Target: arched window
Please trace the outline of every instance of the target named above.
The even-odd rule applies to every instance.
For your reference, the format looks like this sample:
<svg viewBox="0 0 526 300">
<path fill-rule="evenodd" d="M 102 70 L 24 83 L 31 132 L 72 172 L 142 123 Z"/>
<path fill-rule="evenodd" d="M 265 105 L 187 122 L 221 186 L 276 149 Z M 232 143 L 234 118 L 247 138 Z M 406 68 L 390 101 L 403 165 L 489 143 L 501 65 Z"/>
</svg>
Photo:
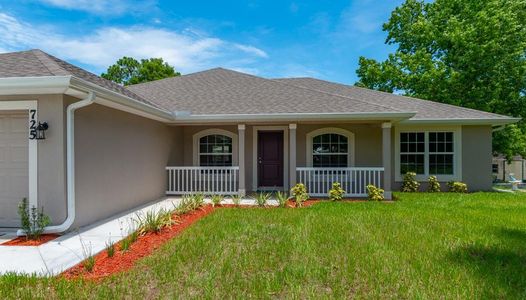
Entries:
<svg viewBox="0 0 526 300">
<path fill-rule="evenodd" d="M 352 133 L 342 129 L 336 128 L 323 128 L 312 132 L 307 135 L 307 166 L 328 168 L 347 167 L 354 165 L 353 160 L 354 136 Z"/>
<path fill-rule="evenodd" d="M 193 150 L 193 162 L 194 166 L 212 167 L 215 166 L 219 167 L 224 166 L 237 166 L 237 135 L 229 131 L 221 129 L 206 129 L 193 135 L 194 152 Z"/>
</svg>

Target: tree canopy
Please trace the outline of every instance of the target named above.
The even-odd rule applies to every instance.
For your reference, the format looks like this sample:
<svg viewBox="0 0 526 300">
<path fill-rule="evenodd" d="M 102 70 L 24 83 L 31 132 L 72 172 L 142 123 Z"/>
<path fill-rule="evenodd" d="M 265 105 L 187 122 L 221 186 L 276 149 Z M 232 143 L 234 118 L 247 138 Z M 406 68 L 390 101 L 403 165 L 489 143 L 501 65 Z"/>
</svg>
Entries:
<svg viewBox="0 0 526 300">
<path fill-rule="evenodd" d="M 107 72 L 101 74 L 101 77 L 123 85 L 128 85 L 142 83 L 170 77 L 180 76 L 180 73 L 175 71 L 174 67 L 165 62 L 160 58 L 141 59 L 140 61 L 130 57 L 123 57 L 114 64 L 107 68 Z"/>
<path fill-rule="evenodd" d="M 388 33 L 386 44 L 397 45 L 397 50 L 382 61 L 360 57 L 357 72 L 359 79 L 356 85 L 389 92 L 397 92 L 410 96 L 502 114 L 526 118 L 526 0 L 437 0 L 431 3 L 420 0 L 406 0 L 403 4 L 396 8 L 382 28 Z M 510 125 L 505 129 L 494 134 L 493 150 L 509 157 L 517 154 L 526 155 L 526 123 L 522 121 L 516 125 Z"/>
</svg>

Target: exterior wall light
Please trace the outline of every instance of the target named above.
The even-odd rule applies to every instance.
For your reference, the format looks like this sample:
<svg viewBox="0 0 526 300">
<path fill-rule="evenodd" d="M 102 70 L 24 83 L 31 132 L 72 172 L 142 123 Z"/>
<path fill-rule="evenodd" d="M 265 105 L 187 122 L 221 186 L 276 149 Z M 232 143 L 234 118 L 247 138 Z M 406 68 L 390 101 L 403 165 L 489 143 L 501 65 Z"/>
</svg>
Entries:
<svg viewBox="0 0 526 300">
<path fill-rule="evenodd" d="M 42 122 L 44 123 L 39 122 L 37 127 L 36 130 L 36 139 L 38 140 L 42 140 L 46 139 L 45 132 L 49 127 L 47 122 Z"/>
</svg>

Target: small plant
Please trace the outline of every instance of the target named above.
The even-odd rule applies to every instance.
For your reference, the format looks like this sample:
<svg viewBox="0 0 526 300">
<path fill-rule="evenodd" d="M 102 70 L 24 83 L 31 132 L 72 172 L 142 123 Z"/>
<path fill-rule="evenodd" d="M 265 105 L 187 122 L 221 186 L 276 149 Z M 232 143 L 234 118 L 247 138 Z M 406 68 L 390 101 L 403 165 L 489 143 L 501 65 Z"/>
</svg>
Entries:
<svg viewBox="0 0 526 300">
<path fill-rule="evenodd" d="M 268 200 L 270 199 L 271 195 L 270 193 L 266 193 L 262 192 L 260 193 L 256 193 L 254 197 L 255 200 L 257 205 L 261 207 L 265 206 L 266 205 Z"/>
<path fill-rule="evenodd" d="M 22 202 L 18 205 L 18 213 L 21 218 L 21 228 L 25 233 L 27 239 L 32 240 L 38 240 L 44 231 L 45 227 L 50 224 L 51 220 L 48 216 L 44 214 L 42 207 L 40 211 L 35 206 L 29 207 L 27 198 L 23 198 Z"/>
<path fill-rule="evenodd" d="M 340 183 L 338 182 L 334 182 L 332 185 L 332 187 L 329 191 L 329 199 L 332 201 L 341 201 L 343 198 L 344 193 L 345 195 L 345 190 L 342 189 Z"/>
<path fill-rule="evenodd" d="M 236 194 L 237 195 L 232 195 L 232 199 L 233 203 L 236 207 L 240 206 L 241 201 L 242 197 L 240 195 Z"/>
<path fill-rule="evenodd" d="M 276 198 L 278 202 L 278 206 L 281 207 L 286 207 L 286 205 L 288 198 L 289 198 L 287 193 L 285 192 L 278 191 L 276 194 Z"/>
<path fill-rule="evenodd" d="M 109 239 L 106 243 L 106 247 L 105 249 L 108 257 L 113 257 L 115 253 L 115 243 Z"/>
<path fill-rule="evenodd" d="M 213 195 L 211 198 L 212 206 L 214 207 L 220 205 L 223 200 L 224 200 L 224 196 L 220 195 Z"/>
<path fill-rule="evenodd" d="M 403 184 L 401 190 L 403 192 L 418 192 L 418 191 L 420 184 L 416 179 L 416 173 L 412 172 L 407 172 L 404 176 L 403 180 Z"/>
<path fill-rule="evenodd" d="M 204 201 L 205 197 L 203 194 L 199 193 L 192 196 L 192 200 L 193 206 L 192 204 L 193 210 L 197 209 L 204 205 Z"/>
<path fill-rule="evenodd" d="M 384 190 L 373 185 L 367 185 L 367 189 L 368 199 L 372 201 L 380 201 L 384 200 Z"/>
<path fill-rule="evenodd" d="M 463 183 L 464 182 L 451 181 L 447 183 L 449 190 L 449 192 L 458 193 L 467 193 L 468 191 L 467 184 Z"/>
<path fill-rule="evenodd" d="M 307 190 L 304 184 L 300 183 L 297 183 L 291 190 L 291 194 L 294 198 L 297 207 L 302 207 L 304 202 L 308 199 L 309 199 L 309 194 L 308 196 Z"/>
<path fill-rule="evenodd" d="M 156 212 L 152 210 L 148 211 L 143 215 L 137 214 L 137 219 L 136 220 L 138 230 L 138 234 L 144 234 L 152 232 L 153 233 L 158 233 L 164 228 L 170 226 L 174 224 L 174 220 L 172 218 L 172 212 L 163 208 Z"/>
<path fill-rule="evenodd" d="M 88 247 L 84 242 L 83 242 L 81 237 L 79 235 L 82 248 L 83 255 L 84 261 L 83 259 L 82 264 L 83 266 L 86 271 L 91 273 L 93 271 L 95 264 L 95 258 L 92 254 L 92 249 L 91 242 Z"/>
<path fill-rule="evenodd" d="M 441 187 L 439 182 L 436 176 L 430 176 L 428 180 L 428 186 L 427 191 L 430 192 L 439 192 L 441 191 Z"/>
</svg>

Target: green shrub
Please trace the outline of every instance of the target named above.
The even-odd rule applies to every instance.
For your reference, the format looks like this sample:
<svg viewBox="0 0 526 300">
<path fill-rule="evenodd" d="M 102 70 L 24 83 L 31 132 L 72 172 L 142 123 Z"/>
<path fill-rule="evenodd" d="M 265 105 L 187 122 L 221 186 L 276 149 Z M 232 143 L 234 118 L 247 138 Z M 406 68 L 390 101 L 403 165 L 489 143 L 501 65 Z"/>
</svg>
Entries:
<svg viewBox="0 0 526 300">
<path fill-rule="evenodd" d="M 309 199 L 309 196 L 306 188 L 304 184 L 301 183 L 297 183 L 291 190 L 291 194 L 294 198 L 297 207 L 302 207 L 304 202 L 308 199 Z"/>
<path fill-rule="evenodd" d="M 192 196 L 193 210 L 199 208 L 204 205 L 204 201 L 205 197 L 203 194 L 199 193 Z"/>
<path fill-rule="evenodd" d="M 213 195 L 211 198 L 211 202 L 214 207 L 218 205 L 220 205 L 224 198 L 224 196 L 220 195 Z"/>
<path fill-rule="evenodd" d="M 286 207 L 286 203 L 288 199 L 288 194 L 285 192 L 278 191 L 276 194 L 276 198 L 279 207 Z"/>
<path fill-rule="evenodd" d="M 441 190 L 441 186 L 436 176 L 430 176 L 428 180 L 428 186 L 427 191 L 430 192 L 440 192 Z"/>
<path fill-rule="evenodd" d="M 334 182 L 333 184 L 332 182 L 332 187 L 329 191 L 329 199 L 332 201 L 341 201 L 343 198 L 344 193 L 345 195 L 345 190 L 342 189 L 341 186 L 339 182 Z"/>
<path fill-rule="evenodd" d="M 138 233 L 140 234 L 144 234 L 152 232 L 153 233 L 158 233 L 164 228 L 173 225 L 174 221 L 172 217 L 172 211 L 162 208 L 158 211 L 150 210 L 143 214 L 137 214 L 137 217 L 135 221 L 137 223 Z"/>
<path fill-rule="evenodd" d="M 23 198 L 22 202 L 18 206 L 18 213 L 21 219 L 21 228 L 25 233 L 27 239 L 32 240 L 38 240 L 44 231 L 45 227 L 50 224 L 51 220 L 48 216 L 44 214 L 42 207 L 40 211 L 35 206 L 29 207 L 27 198 Z"/>
<path fill-rule="evenodd" d="M 270 199 L 271 195 L 270 193 L 266 193 L 262 192 L 260 193 L 256 193 L 254 197 L 255 200 L 257 205 L 261 207 L 265 206 L 266 205 L 268 200 Z"/>
<path fill-rule="evenodd" d="M 108 257 L 113 257 L 115 253 L 115 243 L 113 241 L 109 240 L 106 243 L 106 250 L 105 248 Z"/>
<path fill-rule="evenodd" d="M 237 195 L 232 195 L 232 199 L 233 203 L 236 207 L 240 206 L 240 205 L 242 198 L 240 195 L 236 194 Z"/>
<path fill-rule="evenodd" d="M 451 181 L 447 184 L 450 192 L 457 193 L 467 193 L 468 191 L 467 184 L 463 183 L 464 182 Z"/>
<path fill-rule="evenodd" d="M 404 175 L 403 182 L 403 183 L 401 191 L 404 192 L 417 192 L 419 188 L 420 184 L 420 183 L 416 181 L 416 173 L 412 172 L 408 172 Z"/>
<path fill-rule="evenodd" d="M 384 190 L 373 185 L 367 185 L 367 189 L 368 199 L 374 201 L 380 201 L 384 200 Z"/>
</svg>

